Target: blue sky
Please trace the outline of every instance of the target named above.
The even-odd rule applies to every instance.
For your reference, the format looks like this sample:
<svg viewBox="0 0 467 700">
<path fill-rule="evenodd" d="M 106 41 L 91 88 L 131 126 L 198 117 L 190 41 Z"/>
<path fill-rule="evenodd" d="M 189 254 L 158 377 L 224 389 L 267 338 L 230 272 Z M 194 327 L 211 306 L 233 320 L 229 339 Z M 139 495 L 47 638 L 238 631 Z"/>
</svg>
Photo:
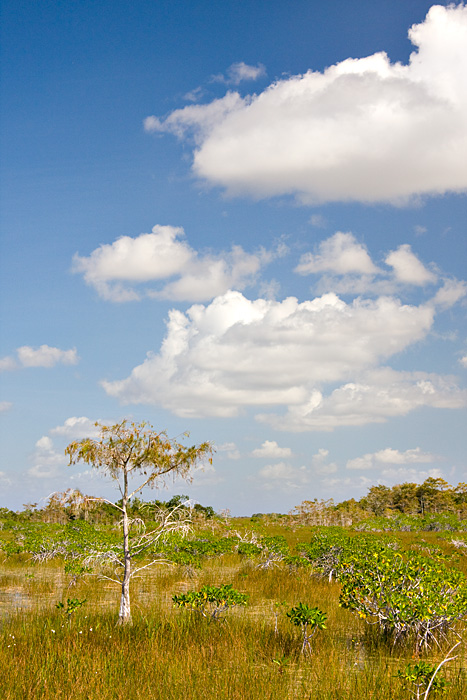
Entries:
<svg viewBox="0 0 467 700">
<path fill-rule="evenodd" d="M 393 484 L 439 476 L 452 483 L 467 481 L 465 423 L 467 357 L 465 272 L 467 213 L 467 7 L 418 1 L 232 2 L 11 2 L 2 6 L 1 235 L 1 505 L 16 508 L 29 501 L 43 503 L 51 492 L 72 487 L 111 498 L 113 487 L 83 468 L 67 466 L 63 451 L 69 441 L 93 434 L 95 421 L 145 420 L 175 436 L 190 430 L 192 443 L 210 439 L 217 446 L 213 466 L 195 474 L 192 485 L 174 484 L 161 494 L 185 493 L 205 504 L 237 514 L 289 510 L 306 498 L 361 498 L 373 483 Z"/>
</svg>

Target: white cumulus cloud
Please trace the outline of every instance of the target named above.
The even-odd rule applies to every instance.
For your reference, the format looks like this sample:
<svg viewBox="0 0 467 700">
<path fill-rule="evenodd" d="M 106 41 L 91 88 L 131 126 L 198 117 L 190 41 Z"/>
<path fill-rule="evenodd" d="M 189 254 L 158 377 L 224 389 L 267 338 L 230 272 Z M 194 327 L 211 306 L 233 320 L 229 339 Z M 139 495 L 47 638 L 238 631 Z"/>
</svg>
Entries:
<svg viewBox="0 0 467 700">
<path fill-rule="evenodd" d="M 241 455 L 239 450 L 234 442 L 227 442 L 229 443 L 224 443 L 220 445 L 216 446 L 216 452 L 221 454 L 225 453 L 226 457 L 232 460 L 236 460 L 240 459 Z"/>
<path fill-rule="evenodd" d="M 0 371 L 10 371 L 24 367 L 38 367 L 51 368 L 58 364 L 69 365 L 74 365 L 78 363 L 80 359 L 75 348 L 64 350 L 44 344 L 36 348 L 29 346 L 22 346 L 16 349 L 16 353 L 17 357 L 9 356 L 0 359 Z"/>
<path fill-rule="evenodd" d="M 337 232 L 329 238 L 323 241 L 319 245 L 317 254 L 306 253 L 301 257 L 300 262 L 295 271 L 301 274 L 306 274 L 330 271 L 342 275 L 352 273 L 357 273 L 367 275 L 373 275 L 379 272 L 378 268 L 374 265 L 368 252 L 364 246 L 356 241 L 355 237 L 350 233 Z"/>
<path fill-rule="evenodd" d="M 53 442 L 49 436 L 42 436 L 36 443 L 35 448 L 36 448 L 32 458 L 33 464 L 28 471 L 29 476 L 40 479 L 51 478 L 58 476 L 62 467 L 66 466 L 66 459 L 63 452 L 57 452 L 54 446 Z"/>
<path fill-rule="evenodd" d="M 391 252 L 385 259 L 386 264 L 393 268 L 396 279 L 403 283 L 422 286 L 428 283 L 434 283 L 437 279 L 435 274 L 426 269 L 419 259 L 412 251 L 410 245 L 405 244 L 400 246 L 397 250 Z"/>
<path fill-rule="evenodd" d="M 14 357 L 8 356 L 4 356 L 6 357 L 0 358 L 0 371 L 11 371 L 17 368 L 18 366 L 16 361 Z"/>
<path fill-rule="evenodd" d="M 445 474 L 438 468 L 433 468 L 426 470 L 417 470 L 413 468 L 403 467 L 397 468 L 389 468 L 382 471 L 379 478 L 385 483 L 399 484 L 409 482 L 409 483 L 422 484 L 427 478 L 445 478 Z"/>
<path fill-rule="evenodd" d="M 438 282 L 438 274 L 432 270 L 436 267 L 432 262 L 429 269 L 423 264 L 408 244 L 403 244 L 386 255 L 383 266 L 375 264 L 364 245 L 351 233 L 337 232 L 328 238 L 320 242 L 313 253 L 307 252 L 302 255 L 295 272 L 302 275 L 319 274 L 319 279 L 314 288 L 317 293 L 332 290 L 336 293 L 358 295 L 364 294 L 381 295 L 390 295 L 410 287 L 421 287 Z M 454 279 L 443 279 L 440 287 L 430 303 L 441 308 L 448 308 L 460 300 L 467 292 L 467 286 L 465 282 Z"/>
<path fill-rule="evenodd" d="M 22 366 L 27 367 L 45 367 L 49 368 L 58 364 L 71 365 L 76 365 L 79 361 L 76 349 L 64 350 L 46 345 L 35 348 L 28 346 L 23 346 L 17 349 L 18 359 Z"/>
<path fill-rule="evenodd" d="M 328 458 L 329 452 L 327 449 L 320 448 L 316 454 L 312 455 L 311 465 L 315 473 L 321 475 L 327 475 L 332 474 L 337 472 L 338 468 L 337 464 L 334 462 L 328 462 Z"/>
<path fill-rule="evenodd" d="M 403 452 L 392 448 L 386 448 L 374 453 L 368 453 L 362 456 L 347 461 L 346 468 L 353 470 L 365 470 L 389 464 L 394 465 L 404 465 L 418 463 L 431 463 L 437 460 L 437 456 L 429 453 L 425 453 L 418 447 L 413 449 L 409 449 Z"/>
<path fill-rule="evenodd" d="M 293 194 L 305 204 L 339 201 L 385 202 L 403 203 L 418 196 L 467 191 L 467 80 L 467 6 L 432 6 L 423 22 L 410 27 L 409 36 L 414 48 L 407 65 L 392 63 L 384 52 L 358 59 L 349 58 L 320 72 L 312 71 L 278 80 L 260 93 L 242 98 L 237 92 L 228 92 L 224 97 L 203 105 L 192 105 L 176 110 L 163 119 L 152 116 L 145 120 L 145 130 L 170 132 L 184 139 L 189 131 L 194 137 L 193 170 L 197 176 L 234 194 L 246 194 L 256 197 Z M 247 69 L 238 67 L 232 74 L 231 82 L 238 80 Z"/>
<path fill-rule="evenodd" d="M 449 308 L 465 297 L 467 294 L 467 284 L 463 281 L 455 279 L 443 279 L 443 285 L 436 293 L 432 300 L 433 304 L 441 308 Z"/>
<path fill-rule="evenodd" d="M 57 435 L 75 439 L 80 439 L 89 437 L 93 438 L 99 435 L 99 428 L 95 424 L 97 421 L 90 419 L 84 416 L 80 417 L 71 417 L 65 420 L 65 422 L 61 425 L 51 429 L 50 434 Z"/>
<path fill-rule="evenodd" d="M 10 479 L 4 471 L 0 471 L 0 483 L 2 483 L 6 485 L 11 485 L 12 483 L 11 479 Z"/>
<path fill-rule="evenodd" d="M 253 456 L 259 458 L 281 458 L 290 457 L 292 454 L 292 450 L 287 447 L 280 447 L 276 441 L 270 441 L 266 440 L 266 441 L 262 443 L 261 447 L 253 450 L 252 453 Z"/>
<path fill-rule="evenodd" d="M 414 306 L 401 304 L 397 299 L 383 297 L 373 300 L 356 299 L 348 304 L 332 293 L 300 303 L 294 296 L 281 301 L 261 299 L 250 301 L 239 292 L 230 291 L 206 305 L 193 305 L 185 313 L 175 310 L 170 311 L 166 336 L 159 352 L 150 352 L 143 363 L 134 368 L 129 377 L 122 380 L 101 382 L 107 393 L 125 403 L 157 403 L 181 416 L 235 416 L 245 406 L 292 406 L 291 410 L 307 413 L 310 397 L 321 396 L 317 387 L 330 382 L 346 381 L 425 337 L 433 323 L 434 309 L 426 305 Z"/>
<path fill-rule="evenodd" d="M 140 285 L 144 285 L 142 293 L 150 297 L 183 301 L 207 301 L 231 288 L 242 289 L 253 282 L 261 267 L 282 251 L 271 253 L 262 249 L 254 254 L 247 253 L 239 245 L 234 245 L 230 251 L 217 254 L 200 254 L 189 245 L 185 238 L 184 230 L 179 227 L 156 225 L 151 232 L 134 238 L 124 236 L 109 244 L 101 245 L 87 257 L 74 255 L 72 271 L 83 274 L 86 283 L 94 287 L 102 298 L 115 302 L 135 301 L 141 298 Z M 159 281 L 159 286 L 156 290 L 146 284 Z"/>
<path fill-rule="evenodd" d="M 309 483 L 312 475 L 309 469 L 305 466 L 297 467 L 285 462 L 280 462 L 273 464 L 267 465 L 260 470 L 258 474 L 259 479 L 263 482 L 263 487 L 267 490 L 276 490 L 278 487 L 284 490 L 291 491 L 301 488 Z"/>
</svg>

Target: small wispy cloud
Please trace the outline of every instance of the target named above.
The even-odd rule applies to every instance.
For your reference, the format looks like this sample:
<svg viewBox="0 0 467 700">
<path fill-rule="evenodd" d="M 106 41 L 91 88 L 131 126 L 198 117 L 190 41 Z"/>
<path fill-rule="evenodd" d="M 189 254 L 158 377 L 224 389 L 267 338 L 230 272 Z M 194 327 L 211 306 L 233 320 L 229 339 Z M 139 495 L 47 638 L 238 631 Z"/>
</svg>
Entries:
<svg viewBox="0 0 467 700">
<path fill-rule="evenodd" d="M 414 231 L 416 236 L 422 236 L 427 232 L 427 228 L 425 226 L 419 225 L 415 225 L 414 227 Z"/>
<path fill-rule="evenodd" d="M 225 84 L 238 86 L 241 82 L 254 81 L 266 75 L 266 70 L 264 65 L 260 63 L 255 66 L 247 64 L 243 62 L 238 62 L 233 64 L 227 69 L 226 74 L 216 74 L 211 78 L 211 82 L 219 82 Z"/>
</svg>

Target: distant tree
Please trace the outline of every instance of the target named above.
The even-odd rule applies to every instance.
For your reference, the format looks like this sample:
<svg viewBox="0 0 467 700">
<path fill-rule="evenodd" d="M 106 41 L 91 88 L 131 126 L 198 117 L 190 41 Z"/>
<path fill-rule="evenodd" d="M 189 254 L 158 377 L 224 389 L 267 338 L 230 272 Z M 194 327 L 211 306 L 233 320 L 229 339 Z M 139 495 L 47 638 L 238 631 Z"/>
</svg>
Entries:
<svg viewBox="0 0 467 700">
<path fill-rule="evenodd" d="M 37 509 L 38 503 L 36 502 L 34 503 L 29 503 L 23 504 L 23 509 L 22 514 L 24 519 L 27 520 L 34 520 L 37 516 L 38 511 Z"/>
<path fill-rule="evenodd" d="M 12 511 L 5 507 L 0 507 L 0 520 L 18 520 L 19 516 L 17 512 Z M 1 525 L 0 528 L 1 530 Z"/>
<path fill-rule="evenodd" d="M 132 560 L 146 555 L 153 544 L 167 532 L 180 526 L 180 520 L 174 521 L 169 514 L 163 517 L 159 526 L 152 532 L 137 533 L 135 537 L 131 527 L 133 523 L 129 515 L 129 501 L 147 486 L 151 487 L 163 485 L 168 477 L 177 477 L 190 478 L 190 470 L 205 457 L 211 462 L 213 449 L 210 443 L 206 442 L 188 447 L 169 437 L 165 431 L 157 432 L 147 423 L 129 423 L 125 420 L 111 426 L 96 424 L 100 430 L 100 439 L 88 438 L 70 443 L 65 451 L 72 465 L 82 461 L 108 475 L 117 485 L 122 499 L 116 504 L 103 498 L 95 500 L 108 503 L 121 513 L 122 538 L 123 550 L 121 559 L 113 555 L 112 562 L 123 569 L 121 576 L 115 580 L 121 587 L 121 597 L 119 615 L 119 621 L 122 625 L 131 621 L 130 593 L 130 579 L 141 569 L 156 563 L 157 558 L 137 568 L 132 568 Z M 134 477 L 139 477 L 139 483 L 135 484 Z"/>
<path fill-rule="evenodd" d="M 399 484 L 394 486 L 391 491 L 393 506 L 395 510 L 407 515 L 415 515 L 420 513 L 420 502 L 417 493 L 418 486 L 416 483 L 404 482 L 403 484 Z"/>
<path fill-rule="evenodd" d="M 354 523 L 364 519 L 367 515 L 367 513 L 360 503 L 353 498 L 338 503 L 335 507 L 336 516 L 338 516 L 340 520 L 339 524 L 343 526 L 350 526 Z"/>
<path fill-rule="evenodd" d="M 305 500 L 292 511 L 289 514 L 294 521 L 302 525 L 319 526 L 323 526 L 333 524 L 331 514 L 334 510 L 334 503 L 333 499 L 324 500 L 315 498 L 313 501 Z"/>
<path fill-rule="evenodd" d="M 172 498 L 165 502 L 165 507 L 169 509 L 173 509 L 184 505 L 189 499 L 188 495 L 176 495 L 172 496 Z"/>
<path fill-rule="evenodd" d="M 203 518 L 210 519 L 214 518 L 215 514 L 214 508 L 211 506 L 204 506 L 198 503 L 196 503 L 193 508 L 196 513 L 200 514 L 205 517 Z"/>
<path fill-rule="evenodd" d="M 420 502 L 420 514 L 431 513 L 450 512 L 455 510 L 455 504 L 453 491 L 451 486 L 444 479 L 429 477 L 421 484 L 417 490 L 417 495 Z"/>
<path fill-rule="evenodd" d="M 457 516 L 460 518 L 467 518 L 467 483 L 461 481 L 454 490 L 453 488 L 453 495 L 457 512 Z"/>
<path fill-rule="evenodd" d="M 367 495 L 360 501 L 360 505 L 364 508 L 372 512 L 376 516 L 384 516 L 387 510 L 392 507 L 392 495 L 391 490 L 388 486 L 382 485 L 377 485 L 370 488 Z"/>
<path fill-rule="evenodd" d="M 41 519 L 46 522 L 54 522 L 65 523 L 70 520 L 81 519 L 87 520 L 89 511 L 93 509 L 95 505 L 90 497 L 84 495 L 77 489 L 69 489 L 63 492 L 56 492 L 51 494 L 45 507 L 41 513 Z"/>
</svg>

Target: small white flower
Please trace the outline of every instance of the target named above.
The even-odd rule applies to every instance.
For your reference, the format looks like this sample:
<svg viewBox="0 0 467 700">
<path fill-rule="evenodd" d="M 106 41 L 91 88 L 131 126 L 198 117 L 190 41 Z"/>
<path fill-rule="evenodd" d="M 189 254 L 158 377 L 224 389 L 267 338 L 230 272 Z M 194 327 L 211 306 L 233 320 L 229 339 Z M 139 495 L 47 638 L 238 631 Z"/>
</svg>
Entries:
<svg viewBox="0 0 467 700">
<path fill-rule="evenodd" d="M 52 631 L 50 632 L 55 633 L 55 630 L 53 629 L 50 630 Z"/>
</svg>

